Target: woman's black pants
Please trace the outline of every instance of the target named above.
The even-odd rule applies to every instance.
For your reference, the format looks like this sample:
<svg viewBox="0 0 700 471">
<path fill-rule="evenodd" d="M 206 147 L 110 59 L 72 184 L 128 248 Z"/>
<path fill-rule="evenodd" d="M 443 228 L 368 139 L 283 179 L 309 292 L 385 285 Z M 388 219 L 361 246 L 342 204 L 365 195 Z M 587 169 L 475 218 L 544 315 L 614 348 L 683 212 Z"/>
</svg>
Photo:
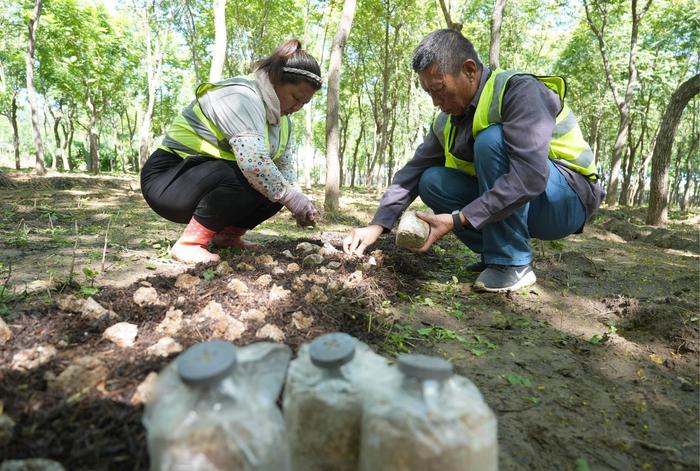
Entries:
<svg viewBox="0 0 700 471">
<path fill-rule="evenodd" d="M 170 221 L 187 224 L 193 216 L 200 224 L 211 230 L 218 231 L 228 226 L 251 229 L 280 211 L 282 205 L 269 200 L 250 185 L 235 162 L 216 158 L 201 156 L 183 158 L 159 148 L 152 154 L 143 167 L 141 173 L 141 189 L 147 204 L 160 216 Z"/>
</svg>

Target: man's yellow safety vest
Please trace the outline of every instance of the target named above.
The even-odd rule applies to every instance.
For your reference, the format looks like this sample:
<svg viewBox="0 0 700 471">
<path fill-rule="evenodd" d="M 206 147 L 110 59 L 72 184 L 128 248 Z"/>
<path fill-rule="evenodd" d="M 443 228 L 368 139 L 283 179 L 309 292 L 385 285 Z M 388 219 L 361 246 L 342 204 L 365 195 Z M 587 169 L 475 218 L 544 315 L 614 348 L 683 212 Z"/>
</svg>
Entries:
<svg viewBox="0 0 700 471">
<path fill-rule="evenodd" d="M 182 112 L 174 121 L 169 128 L 160 148 L 183 157 L 198 156 L 204 155 L 222 159 L 235 161 L 236 157 L 228 141 L 221 130 L 203 114 L 199 101 L 202 96 L 211 91 L 230 86 L 244 86 L 254 91 L 256 95 L 260 95 L 255 82 L 252 78 L 236 77 L 215 83 L 204 83 L 198 87 L 195 94 L 196 98 Z M 280 120 L 280 130 L 279 143 L 275 153 L 272 157 L 273 161 L 281 156 L 289 143 L 290 124 L 288 116 L 282 116 Z M 269 152 L 270 147 L 268 126 L 265 128 L 265 141 Z"/>
<path fill-rule="evenodd" d="M 566 91 L 566 84 L 563 78 L 558 76 L 536 76 L 522 71 L 495 69 L 486 82 L 477 105 L 473 122 L 472 133 L 475 140 L 479 133 L 488 127 L 502 122 L 502 107 L 503 97 L 508 80 L 517 75 L 529 75 L 535 77 L 559 95 L 563 107 L 556 117 L 555 126 L 549 146 L 549 158 L 585 176 L 592 181 L 597 179 L 596 168 L 592 151 L 584 138 L 575 116 L 564 102 Z M 461 170 L 472 176 L 477 176 L 473 162 L 465 161 L 453 155 L 450 151 L 455 139 L 456 129 L 451 125 L 451 115 L 441 112 L 435 116 L 432 127 L 434 132 L 444 149 L 446 162 L 444 166 Z"/>
</svg>

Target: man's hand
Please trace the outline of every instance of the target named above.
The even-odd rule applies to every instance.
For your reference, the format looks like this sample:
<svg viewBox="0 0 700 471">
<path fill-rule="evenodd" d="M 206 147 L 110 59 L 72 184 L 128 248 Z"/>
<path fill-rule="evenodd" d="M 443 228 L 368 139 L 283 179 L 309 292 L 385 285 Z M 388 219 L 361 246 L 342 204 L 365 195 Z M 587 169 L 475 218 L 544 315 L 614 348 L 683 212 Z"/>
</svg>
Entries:
<svg viewBox="0 0 700 471">
<path fill-rule="evenodd" d="M 416 212 L 416 216 L 426 222 L 430 225 L 430 234 L 425 244 L 420 248 L 415 250 L 415 252 L 422 253 L 426 252 L 435 242 L 443 237 L 449 232 L 453 230 L 454 226 L 453 220 L 451 214 L 437 214 L 437 215 L 425 212 Z"/>
<path fill-rule="evenodd" d="M 376 241 L 382 233 L 384 229 L 381 225 L 371 225 L 366 227 L 353 229 L 351 233 L 343 239 L 343 249 L 346 254 L 354 254 L 360 256 L 364 253 L 365 249 Z"/>
</svg>

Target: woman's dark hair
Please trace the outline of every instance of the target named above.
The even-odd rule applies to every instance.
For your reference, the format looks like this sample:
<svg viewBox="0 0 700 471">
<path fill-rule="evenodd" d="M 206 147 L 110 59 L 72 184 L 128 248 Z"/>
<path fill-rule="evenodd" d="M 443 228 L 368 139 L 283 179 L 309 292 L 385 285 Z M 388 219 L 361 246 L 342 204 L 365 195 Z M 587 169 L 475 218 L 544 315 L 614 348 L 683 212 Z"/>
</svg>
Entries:
<svg viewBox="0 0 700 471">
<path fill-rule="evenodd" d="M 296 39 L 292 39 L 282 44 L 269 56 L 254 63 L 253 70 L 262 70 L 267 72 L 271 82 L 276 85 L 286 83 L 296 84 L 304 81 L 310 84 L 314 90 L 320 90 L 322 83 L 320 68 L 317 62 L 312 56 L 302 49 L 300 41 Z"/>
<path fill-rule="evenodd" d="M 426 69 L 433 64 L 437 65 L 439 73 L 444 74 L 451 74 L 456 73 L 461 69 L 462 65 L 466 60 L 471 59 L 476 63 L 478 69 L 482 70 L 483 67 L 472 43 L 459 32 L 452 29 L 440 29 L 428 34 L 420 43 L 414 51 L 412 63 L 412 67 L 415 72 L 420 72 Z"/>
</svg>

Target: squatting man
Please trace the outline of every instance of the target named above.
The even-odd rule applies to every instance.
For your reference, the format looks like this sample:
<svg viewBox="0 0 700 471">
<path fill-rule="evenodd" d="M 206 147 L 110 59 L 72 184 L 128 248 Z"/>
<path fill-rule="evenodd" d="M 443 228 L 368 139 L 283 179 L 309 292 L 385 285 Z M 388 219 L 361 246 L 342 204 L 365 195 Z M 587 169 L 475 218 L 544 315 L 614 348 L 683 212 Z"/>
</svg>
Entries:
<svg viewBox="0 0 700 471">
<path fill-rule="evenodd" d="M 418 213 L 418 217 L 430 224 L 430 236 L 418 252 L 425 252 L 438 240 L 451 231 L 468 247 L 482 258 L 467 268 L 480 273 L 475 282 L 475 289 L 493 292 L 513 291 L 532 285 L 537 280 L 531 266 L 532 258 L 531 237 L 546 240 L 556 240 L 581 231 L 601 203 L 605 193 L 598 183 L 593 153 L 584 138 L 574 115 L 565 102 L 566 84 L 563 78 L 556 76 L 536 76 L 523 71 L 491 69 L 481 63 L 471 42 L 455 30 L 443 29 L 432 32 L 422 40 L 414 52 L 412 64 L 422 87 L 440 110 L 414 156 L 395 176 L 380 202 L 370 226 L 354 229 L 343 241 L 345 253 L 360 255 L 384 233 L 390 230 L 400 215 L 418 195 L 436 214 Z"/>
</svg>

